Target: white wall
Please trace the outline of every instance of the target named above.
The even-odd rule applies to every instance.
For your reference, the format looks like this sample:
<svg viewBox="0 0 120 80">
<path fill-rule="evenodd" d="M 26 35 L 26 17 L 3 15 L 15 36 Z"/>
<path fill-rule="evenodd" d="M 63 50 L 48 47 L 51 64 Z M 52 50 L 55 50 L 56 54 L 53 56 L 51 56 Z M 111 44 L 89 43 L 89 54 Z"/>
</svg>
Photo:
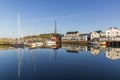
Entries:
<svg viewBox="0 0 120 80">
<path fill-rule="evenodd" d="M 64 36 L 62 37 L 62 41 L 87 41 L 88 40 L 88 36 L 86 35 L 84 36 Z"/>
<path fill-rule="evenodd" d="M 120 30 L 115 28 L 113 28 L 106 30 L 105 34 L 106 32 L 106 37 L 115 37 L 120 36 Z"/>
<path fill-rule="evenodd" d="M 99 38 L 100 37 L 100 33 L 94 32 L 93 31 L 90 35 L 91 40 L 95 38 Z"/>
</svg>

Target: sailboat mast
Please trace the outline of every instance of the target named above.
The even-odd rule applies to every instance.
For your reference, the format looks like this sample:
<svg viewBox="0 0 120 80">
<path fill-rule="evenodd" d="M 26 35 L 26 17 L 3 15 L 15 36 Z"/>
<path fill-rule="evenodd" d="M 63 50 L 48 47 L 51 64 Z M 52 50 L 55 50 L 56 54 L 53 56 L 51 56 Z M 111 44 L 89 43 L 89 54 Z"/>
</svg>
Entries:
<svg viewBox="0 0 120 80">
<path fill-rule="evenodd" d="M 19 33 L 20 35 L 19 29 L 20 25 L 20 21 L 19 12 L 18 15 L 18 45 L 19 43 Z"/>
</svg>

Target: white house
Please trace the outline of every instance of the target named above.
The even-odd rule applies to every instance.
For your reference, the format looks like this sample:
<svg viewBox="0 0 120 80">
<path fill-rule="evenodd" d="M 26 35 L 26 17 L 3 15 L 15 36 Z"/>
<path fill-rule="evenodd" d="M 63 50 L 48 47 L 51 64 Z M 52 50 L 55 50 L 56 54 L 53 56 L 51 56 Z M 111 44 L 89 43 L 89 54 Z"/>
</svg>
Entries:
<svg viewBox="0 0 120 80">
<path fill-rule="evenodd" d="M 105 37 L 120 37 L 120 29 L 119 29 L 115 27 L 111 28 L 110 28 L 104 32 L 106 33 Z"/>
<path fill-rule="evenodd" d="M 79 34 L 79 32 L 77 31 L 73 31 L 75 32 L 67 32 L 62 38 L 62 42 L 63 42 L 66 41 L 64 42 L 71 41 L 87 41 L 89 36 L 89 34 Z"/>
<path fill-rule="evenodd" d="M 102 31 L 100 29 L 99 31 L 91 32 L 90 35 L 90 39 L 92 40 L 98 38 L 100 38 L 100 35 Z"/>
<path fill-rule="evenodd" d="M 78 31 L 74 31 L 72 32 L 68 32 L 63 36 L 69 36 L 67 37 L 72 36 L 79 36 L 79 32 Z"/>
<path fill-rule="evenodd" d="M 119 29 L 115 27 L 111 28 L 110 28 L 104 32 L 103 31 L 100 37 L 100 40 L 103 41 L 120 41 L 120 29 Z"/>
</svg>

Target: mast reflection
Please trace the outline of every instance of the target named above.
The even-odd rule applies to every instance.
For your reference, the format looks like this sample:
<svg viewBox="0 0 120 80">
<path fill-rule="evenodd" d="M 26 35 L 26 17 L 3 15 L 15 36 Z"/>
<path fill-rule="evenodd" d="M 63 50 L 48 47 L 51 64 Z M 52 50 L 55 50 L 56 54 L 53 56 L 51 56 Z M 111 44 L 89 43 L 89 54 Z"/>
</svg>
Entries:
<svg viewBox="0 0 120 80">
<path fill-rule="evenodd" d="M 20 48 L 17 49 L 18 53 L 18 80 L 20 80 L 20 76 L 21 64 L 21 55 Z"/>
</svg>

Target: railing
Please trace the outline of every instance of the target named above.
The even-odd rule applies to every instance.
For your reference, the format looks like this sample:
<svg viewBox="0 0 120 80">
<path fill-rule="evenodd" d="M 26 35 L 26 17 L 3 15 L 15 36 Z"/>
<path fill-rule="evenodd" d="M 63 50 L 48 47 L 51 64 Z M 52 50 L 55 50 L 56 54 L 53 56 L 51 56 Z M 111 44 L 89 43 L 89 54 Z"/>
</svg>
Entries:
<svg viewBox="0 0 120 80">
<path fill-rule="evenodd" d="M 120 37 L 103 37 L 105 38 L 100 38 L 100 41 L 120 41 Z"/>
</svg>

